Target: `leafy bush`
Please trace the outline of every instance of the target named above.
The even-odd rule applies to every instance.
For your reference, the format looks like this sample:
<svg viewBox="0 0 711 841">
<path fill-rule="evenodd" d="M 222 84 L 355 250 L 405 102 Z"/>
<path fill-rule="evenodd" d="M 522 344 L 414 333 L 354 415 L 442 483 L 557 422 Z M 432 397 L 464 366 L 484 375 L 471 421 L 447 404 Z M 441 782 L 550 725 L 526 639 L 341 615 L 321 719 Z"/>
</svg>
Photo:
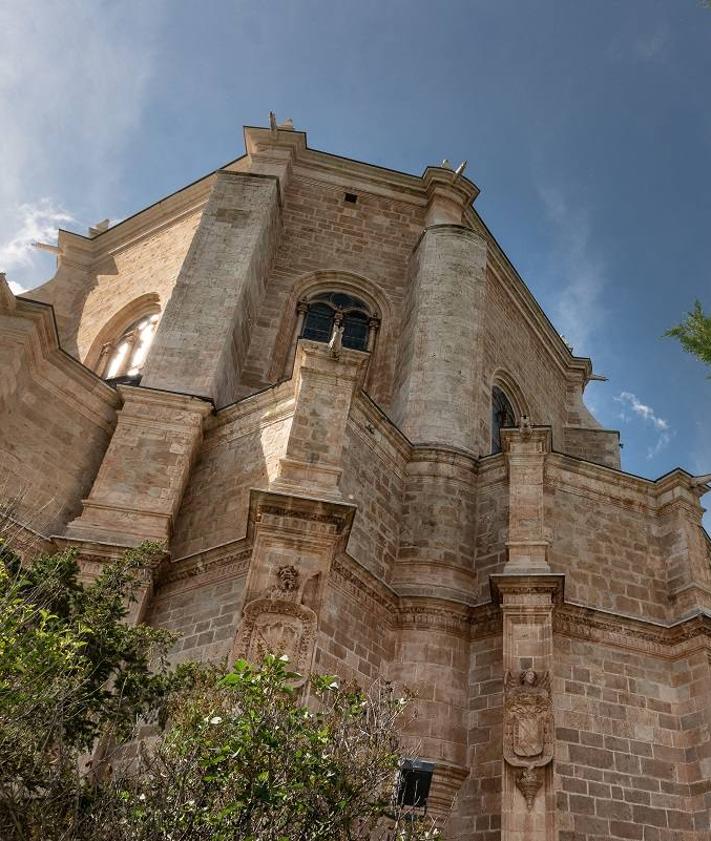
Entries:
<svg viewBox="0 0 711 841">
<path fill-rule="evenodd" d="M 73 551 L 41 556 L 28 568 L 0 541 L 0 839 L 12 841 L 272 841 L 353 841 L 378 835 L 422 840 L 437 833 L 422 816 L 403 813 L 394 794 L 401 751 L 398 729 L 408 704 L 380 681 L 365 692 L 356 686 L 341 686 L 334 676 L 315 676 L 301 689 L 285 658 L 269 654 L 258 668 L 240 659 L 228 673 L 216 664 L 189 663 L 171 670 L 166 654 L 175 637 L 162 630 L 126 624 L 127 608 L 144 568 L 153 564 L 163 548 L 148 543 L 105 566 L 94 582 L 82 583 Z M 126 742 L 134 746 L 133 761 L 127 761 Z M 153 724 L 153 735 L 145 739 L 146 724 Z"/>
</svg>

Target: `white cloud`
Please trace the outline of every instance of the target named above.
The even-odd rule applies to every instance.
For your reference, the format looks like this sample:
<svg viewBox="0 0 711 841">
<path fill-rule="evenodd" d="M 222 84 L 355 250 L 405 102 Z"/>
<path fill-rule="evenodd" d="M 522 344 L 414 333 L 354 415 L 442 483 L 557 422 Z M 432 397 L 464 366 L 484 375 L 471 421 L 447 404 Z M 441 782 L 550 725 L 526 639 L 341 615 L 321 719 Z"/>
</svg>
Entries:
<svg viewBox="0 0 711 841">
<path fill-rule="evenodd" d="M 631 419 L 625 410 L 630 410 L 635 415 L 652 426 L 657 433 L 656 443 L 647 449 L 647 458 L 652 459 L 662 451 L 670 442 L 674 434 L 668 421 L 658 415 L 652 407 L 641 402 L 634 393 L 623 391 L 613 399 L 624 407 L 619 415 L 620 419 L 627 423 Z"/>
<path fill-rule="evenodd" d="M 590 352 L 589 343 L 603 321 L 605 312 L 602 302 L 602 294 L 607 282 L 605 266 L 603 260 L 593 252 L 591 245 L 591 226 L 586 212 L 581 206 L 571 207 L 561 192 L 552 188 L 541 188 L 540 193 L 549 218 L 554 226 L 556 263 L 565 279 L 565 284 L 558 295 L 552 319 L 576 353 L 585 354 Z"/>
<path fill-rule="evenodd" d="M 15 241 L 26 222 L 27 207 L 49 206 L 62 215 L 69 206 L 83 220 L 82 227 L 109 214 L 126 164 L 123 153 L 139 128 L 148 103 L 149 84 L 158 61 L 153 46 L 167 6 L 163 0 L 139 4 L 131 0 L 118 4 L 72 0 L 59 3 L 28 3 L 23 0 L 6 0 L 0 4 L 0 30 L 3 34 L 3 48 L 0 52 L 0 123 L 2 127 L 3 175 L 0 181 L 0 243 L 14 266 L 11 280 L 30 287 L 45 279 L 36 275 L 42 261 Z"/>
<path fill-rule="evenodd" d="M 72 215 L 56 205 L 48 198 L 43 198 L 34 204 L 22 204 L 17 209 L 18 228 L 4 242 L 0 242 L 0 271 L 9 272 L 15 269 L 32 265 L 35 249 L 32 244 L 34 241 L 45 242 L 56 238 L 58 227 L 68 225 L 75 221 Z M 11 282 L 14 291 L 21 286 L 17 283 Z"/>
</svg>

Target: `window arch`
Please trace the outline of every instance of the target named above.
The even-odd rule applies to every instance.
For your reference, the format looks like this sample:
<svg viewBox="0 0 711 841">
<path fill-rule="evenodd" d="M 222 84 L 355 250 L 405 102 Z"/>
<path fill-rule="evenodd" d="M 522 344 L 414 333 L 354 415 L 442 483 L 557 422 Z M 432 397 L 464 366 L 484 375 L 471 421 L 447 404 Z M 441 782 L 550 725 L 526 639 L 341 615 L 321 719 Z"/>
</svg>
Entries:
<svg viewBox="0 0 711 841">
<path fill-rule="evenodd" d="M 106 380 L 114 383 L 139 384 L 143 367 L 160 319 L 160 312 L 153 312 L 136 319 L 116 338 L 103 344 L 100 351 L 97 372 Z"/>
<path fill-rule="evenodd" d="M 502 451 L 501 436 L 501 428 L 510 427 L 516 426 L 517 420 L 516 413 L 510 400 L 504 391 L 497 385 L 492 386 L 492 402 L 491 447 L 493 455 Z"/>
<path fill-rule="evenodd" d="M 342 343 L 344 347 L 364 351 L 371 350 L 373 334 L 379 322 L 378 318 L 372 314 L 367 304 L 353 295 L 339 291 L 328 291 L 318 293 L 309 298 L 299 302 L 299 310 L 303 318 L 301 334 L 302 338 L 320 342 L 329 342 L 335 327 L 343 327 Z"/>
</svg>

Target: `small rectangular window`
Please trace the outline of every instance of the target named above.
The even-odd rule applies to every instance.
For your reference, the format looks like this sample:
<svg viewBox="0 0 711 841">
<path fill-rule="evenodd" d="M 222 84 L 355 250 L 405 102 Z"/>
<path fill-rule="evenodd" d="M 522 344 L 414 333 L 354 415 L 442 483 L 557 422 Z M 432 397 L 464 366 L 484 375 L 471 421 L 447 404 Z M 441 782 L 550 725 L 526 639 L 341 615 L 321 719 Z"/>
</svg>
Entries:
<svg viewBox="0 0 711 841">
<path fill-rule="evenodd" d="M 355 204 L 357 201 L 357 195 L 352 193 L 346 192 L 345 195 L 345 202 Z"/>
</svg>

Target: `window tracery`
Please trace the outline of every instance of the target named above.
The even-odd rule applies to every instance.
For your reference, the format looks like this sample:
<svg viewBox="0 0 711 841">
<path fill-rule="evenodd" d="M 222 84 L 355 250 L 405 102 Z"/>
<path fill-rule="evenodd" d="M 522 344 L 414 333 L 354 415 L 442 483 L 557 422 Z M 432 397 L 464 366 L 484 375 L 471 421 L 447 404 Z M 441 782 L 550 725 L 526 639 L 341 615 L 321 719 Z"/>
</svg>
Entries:
<svg viewBox="0 0 711 841">
<path fill-rule="evenodd" d="M 140 380 L 142 369 L 154 337 L 160 318 L 160 313 L 146 315 L 135 321 L 116 339 L 104 344 L 101 349 L 98 368 L 100 374 L 104 379 L 114 382 L 137 384 Z"/>
<path fill-rule="evenodd" d="M 299 304 L 299 312 L 303 319 L 301 337 L 315 341 L 328 342 L 331 338 L 335 327 L 343 326 L 342 346 L 348 348 L 365 351 L 371 350 L 374 332 L 379 323 L 379 319 L 373 315 L 368 307 L 362 300 L 344 292 L 329 291 L 317 294 L 307 300 L 302 300 Z"/>
</svg>

